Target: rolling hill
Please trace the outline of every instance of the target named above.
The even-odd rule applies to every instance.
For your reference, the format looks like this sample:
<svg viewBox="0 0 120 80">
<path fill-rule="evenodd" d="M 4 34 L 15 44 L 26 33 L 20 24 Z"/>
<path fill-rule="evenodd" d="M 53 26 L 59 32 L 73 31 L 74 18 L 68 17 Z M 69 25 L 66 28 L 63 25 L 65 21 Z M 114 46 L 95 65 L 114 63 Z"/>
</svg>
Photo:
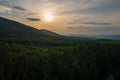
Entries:
<svg viewBox="0 0 120 80">
<path fill-rule="evenodd" d="M 39 30 L 14 21 L 3 18 L 0 17 L 0 80 L 120 80 L 120 41 L 116 40 L 91 40 L 91 36 L 89 40 L 89 36 L 81 35 L 75 36 L 65 36 L 65 37 L 50 31 L 43 29 Z M 120 35 L 116 35 L 117 38 Z"/>
<path fill-rule="evenodd" d="M 11 20 L 1 17 L 0 18 L 0 37 L 32 37 L 30 36 L 35 37 L 57 37 L 62 36 L 58 34 L 48 30 L 43 29 L 39 30 L 35 28 L 28 26 L 25 25 L 21 23 Z"/>
</svg>

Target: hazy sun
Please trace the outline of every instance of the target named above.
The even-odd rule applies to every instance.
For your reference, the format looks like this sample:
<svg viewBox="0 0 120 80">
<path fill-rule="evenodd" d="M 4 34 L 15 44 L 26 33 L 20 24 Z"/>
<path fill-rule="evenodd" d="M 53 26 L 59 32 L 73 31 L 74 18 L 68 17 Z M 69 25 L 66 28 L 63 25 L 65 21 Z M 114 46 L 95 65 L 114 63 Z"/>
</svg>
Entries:
<svg viewBox="0 0 120 80">
<path fill-rule="evenodd" d="M 52 13 L 47 13 L 44 15 L 44 19 L 47 21 L 52 21 L 53 20 L 53 16 Z"/>
</svg>

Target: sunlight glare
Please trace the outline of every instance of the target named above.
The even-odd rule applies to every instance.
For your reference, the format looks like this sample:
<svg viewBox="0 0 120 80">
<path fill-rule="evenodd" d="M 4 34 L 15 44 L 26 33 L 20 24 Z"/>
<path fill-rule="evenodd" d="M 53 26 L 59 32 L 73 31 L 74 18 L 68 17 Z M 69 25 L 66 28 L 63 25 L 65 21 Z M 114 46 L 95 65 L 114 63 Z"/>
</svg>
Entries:
<svg viewBox="0 0 120 80">
<path fill-rule="evenodd" d="M 53 17 L 52 13 L 46 13 L 44 17 L 46 21 L 52 21 Z"/>
</svg>

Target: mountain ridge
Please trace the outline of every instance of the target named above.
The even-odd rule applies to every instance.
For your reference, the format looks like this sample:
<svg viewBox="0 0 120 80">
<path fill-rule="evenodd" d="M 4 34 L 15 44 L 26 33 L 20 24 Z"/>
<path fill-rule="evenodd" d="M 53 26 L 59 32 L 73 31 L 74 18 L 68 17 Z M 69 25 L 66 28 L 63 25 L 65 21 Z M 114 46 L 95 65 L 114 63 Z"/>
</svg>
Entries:
<svg viewBox="0 0 120 80">
<path fill-rule="evenodd" d="M 82 39 L 94 39 L 92 40 L 101 39 L 107 39 L 116 40 L 120 40 L 120 35 L 69 35 L 78 39 L 84 38 Z"/>
<path fill-rule="evenodd" d="M 8 36 L 12 37 L 15 36 L 19 36 L 19 37 L 23 36 L 27 35 L 25 36 L 29 36 L 44 37 L 57 37 L 62 36 L 54 32 L 44 29 L 39 30 L 30 26 L 28 26 L 19 22 L 12 20 L 1 17 L 0 18 L 0 35 L 1 37 Z"/>
</svg>

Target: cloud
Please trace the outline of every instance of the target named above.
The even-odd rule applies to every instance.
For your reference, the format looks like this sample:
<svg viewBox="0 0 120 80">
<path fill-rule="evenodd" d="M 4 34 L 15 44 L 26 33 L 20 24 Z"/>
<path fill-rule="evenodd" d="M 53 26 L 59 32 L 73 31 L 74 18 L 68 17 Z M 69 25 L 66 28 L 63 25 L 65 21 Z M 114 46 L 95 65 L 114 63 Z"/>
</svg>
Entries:
<svg viewBox="0 0 120 80">
<path fill-rule="evenodd" d="M 9 0 L 0 0 L 0 5 L 9 5 L 10 4 Z"/>
<path fill-rule="evenodd" d="M 117 29 L 120 28 L 120 27 L 106 27 L 108 26 L 104 27 L 94 27 L 90 26 L 92 27 L 84 26 L 78 26 L 74 27 L 70 26 L 71 27 L 67 27 L 67 29 L 71 29 L 82 30 L 96 30 L 94 31 L 99 30 L 113 30 L 117 28 Z"/>
<path fill-rule="evenodd" d="M 41 19 L 37 18 L 26 18 L 27 20 L 32 21 L 41 21 Z"/>
<path fill-rule="evenodd" d="M 37 15 L 37 13 L 27 13 L 30 15 Z"/>
<path fill-rule="evenodd" d="M 111 23 L 102 23 L 90 22 L 86 22 L 88 23 L 83 23 L 81 24 L 85 24 L 96 25 L 111 25 Z"/>
<path fill-rule="evenodd" d="M 71 30 L 79 34 L 83 34 L 81 33 L 86 34 L 120 34 L 119 29 L 120 31 L 120 27 L 114 26 L 116 27 L 111 26 L 101 27 L 90 27 L 82 26 L 84 27 L 80 26 L 75 26 L 77 27 L 67 27 L 67 29 Z"/>
<path fill-rule="evenodd" d="M 70 33 L 73 31 L 75 33 L 79 32 L 77 33 L 88 33 L 89 35 L 89 31 L 91 33 L 96 32 L 95 34 L 98 32 L 96 31 L 101 31 L 101 33 L 105 33 L 107 29 L 107 31 L 113 30 L 113 34 L 114 33 L 118 31 L 114 31 L 119 29 L 108 27 L 108 28 L 105 26 L 120 26 L 119 21 L 120 17 L 119 19 L 120 8 L 119 10 L 120 4 L 120 0 L 0 0 L 0 5 L 9 6 L 10 6 L 11 9 L 5 10 L 7 9 L 0 8 L 0 11 L 4 11 L 8 11 L 12 9 L 12 12 L 13 18 L 21 17 L 20 18 L 20 21 L 22 21 L 21 19 L 25 19 L 24 18 L 29 21 L 41 21 L 41 19 L 44 14 L 45 13 L 50 12 L 54 14 L 55 14 L 55 18 L 57 23 L 55 24 L 57 25 L 62 27 L 66 28 L 68 26 L 69 29 L 67 29 L 68 31 L 66 31 L 64 30 L 63 33 Z M 2 15 L 9 18 L 11 14 L 9 14 L 6 12 L 6 14 L 0 14 L 2 17 Z M 32 24 L 30 25 L 36 27 L 36 25 L 39 26 L 39 24 Z M 53 28 L 56 30 L 60 31 L 60 30 Z M 41 17 L 39 20 L 38 18 L 41 16 Z M 78 25 L 84 25 L 82 26 L 78 27 L 80 26 Z M 46 23 L 45 26 L 48 26 Z M 105 30 L 105 32 L 102 31 Z M 28 16 L 30 17 L 27 17 Z M 62 34 L 62 31 L 61 32 Z M 70 30 L 70 32 L 69 31 Z"/>
<path fill-rule="evenodd" d="M 89 27 L 79 26 L 75 27 L 69 26 L 71 27 L 67 27 L 67 29 L 71 29 L 78 30 L 79 29 L 80 30 L 87 29 L 91 29 L 93 27 Z"/>
<path fill-rule="evenodd" d="M 9 7 L 0 5 L 0 12 L 7 12 L 11 11 L 11 7 L 10 9 Z"/>
<path fill-rule="evenodd" d="M 23 11 L 28 11 L 24 8 L 19 6 L 13 6 L 12 8 Z"/>
</svg>

